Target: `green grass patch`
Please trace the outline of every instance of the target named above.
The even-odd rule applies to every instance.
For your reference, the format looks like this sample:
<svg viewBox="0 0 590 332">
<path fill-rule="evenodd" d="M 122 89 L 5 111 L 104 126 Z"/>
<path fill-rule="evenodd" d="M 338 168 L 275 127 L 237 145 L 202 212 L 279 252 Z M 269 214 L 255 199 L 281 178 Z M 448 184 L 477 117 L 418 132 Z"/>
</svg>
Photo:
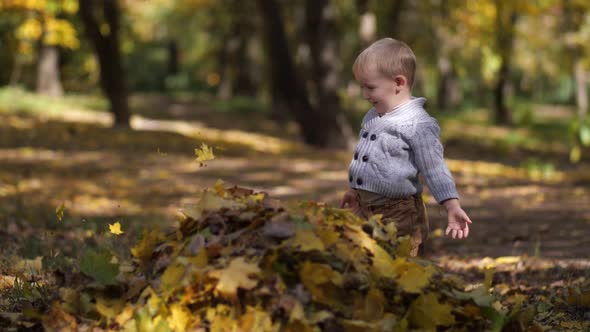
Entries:
<svg viewBox="0 0 590 332">
<path fill-rule="evenodd" d="M 65 111 L 74 109 L 78 111 L 104 111 L 108 110 L 108 101 L 101 97 L 88 95 L 67 95 L 61 98 L 48 97 L 31 92 L 18 87 L 2 87 L 0 90 L 0 112 L 7 113 L 21 113 L 44 114 L 52 115 L 61 113 Z"/>
</svg>

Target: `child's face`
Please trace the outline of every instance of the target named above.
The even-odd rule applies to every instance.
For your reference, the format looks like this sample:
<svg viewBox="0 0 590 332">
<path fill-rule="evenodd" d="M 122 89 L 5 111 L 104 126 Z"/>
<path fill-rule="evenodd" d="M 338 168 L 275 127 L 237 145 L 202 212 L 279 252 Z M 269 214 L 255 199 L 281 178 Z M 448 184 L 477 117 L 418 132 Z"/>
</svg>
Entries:
<svg viewBox="0 0 590 332">
<path fill-rule="evenodd" d="M 364 98 L 370 102 L 376 109 L 379 113 L 383 114 L 393 109 L 397 104 L 397 98 L 396 96 L 400 88 L 393 77 L 389 78 L 375 70 L 367 70 L 356 77 L 361 86 Z"/>
</svg>

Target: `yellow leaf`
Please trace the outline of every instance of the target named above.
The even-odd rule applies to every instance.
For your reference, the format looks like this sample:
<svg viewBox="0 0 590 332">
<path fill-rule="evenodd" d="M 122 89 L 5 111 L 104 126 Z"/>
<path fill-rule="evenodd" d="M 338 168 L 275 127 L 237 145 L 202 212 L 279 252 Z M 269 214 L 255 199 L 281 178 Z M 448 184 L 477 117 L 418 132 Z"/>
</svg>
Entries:
<svg viewBox="0 0 590 332">
<path fill-rule="evenodd" d="M 114 318 L 121 312 L 126 302 L 122 299 L 109 299 L 98 296 L 96 299 L 96 304 L 95 306 L 97 311 L 103 316 L 109 319 Z"/>
<path fill-rule="evenodd" d="M 145 228 L 142 239 L 131 249 L 132 256 L 139 260 L 142 265 L 144 265 L 148 262 L 152 255 L 155 247 L 158 242 L 163 236 L 158 230 L 154 229 L 148 232 Z"/>
<path fill-rule="evenodd" d="M 133 305 L 129 304 L 127 304 L 123 310 L 115 317 L 115 320 L 119 326 L 123 326 L 129 321 L 133 318 L 134 310 L 134 309 Z"/>
<path fill-rule="evenodd" d="M 372 255 L 372 265 L 371 267 L 372 273 L 382 278 L 392 278 L 395 274 L 393 267 L 393 260 L 389 254 L 374 240 L 359 227 L 357 226 L 348 226 L 349 229 L 343 233 L 355 244 L 369 251 Z"/>
<path fill-rule="evenodd" d="M 260 273 L 260 269 L 256 263 L 247 263 L 243 256 L 232 260 L 227 268 L 218 270 L 210 271 L 208 275 L 219 280 L 215 289 L 223 295 L 231 298 L 235 298 L 238 288 L 251 289 L 257 285 L 258 281 L 250 279 L 250 275 L 256 275 Z"/>
<path fill-rule="evenodd" d="M 185 306 L 175 303 L 170 306 L 171 317 L 168 320 L 169 325 L 172 330 L 181 332 L 185 331 L 187 326 L 191 319 L 191 313 Z"/>
<path fill-rule="evenodd" d="M 305 261 L 301 266 L 299 272 L 299 276 L 303 284 L 312 296 L 313 300 L 319 303 L 327 305 L 337 310 L 345 310 L 345 299 L 351 295 L 340 287 L 343 282 L 343 276 L 338 272 L 333 270 L 329 265 Z"/>
<path fill-rule="evenodd" d="M 58 207 L 56 208 L 55 212 L 58 219 L 58 221 L 62 221 L 62 220 L 64 216 L 64 203 L 63 203 Z"/>
<path fill-rule="evenodd" d="M 172 291 L 177 288 L 180 284 L 186 271 L 186 267 L 182 264 L 177 261 L 175 261 L 167 267 L 161 277 L 160 288 L 163 292 L 167 293 Z"/>
<path fill-rule="evenodd" d="M 113 224 L 109 224 L 109 230 L 112 234 L 119 235 L 123 234 L 125 232 L 121 230 L 121 225 L 118 221 Z"/>
<path fill-rule="evenodd" d="M 322 241 L 326 248 L 331 246 L 338 241 L 340 237 L 339 233 L 331 229 L 324 228 L 317 231 L 317 234 Z"/>
<path fill-rule="evenodd" d="M 198 255 L 189 258 L 189 261 L 194 267 L 199 268 L 203 268 L 207 266 L 208 264 L 208 258 L 206 249 L 202 248 L 197 254 Z"/>
<path fill-rule="evenodd" d="M 431 278 L 435 271 L 434 267 L 430 265 L 424 267 L 414 262 L 411 262 L 404 258 L 397 258 L 393 263 L 392 267 L 394 271 L 393 275 L 397 283 L 402 290 L 411 293 L 418 293 L 429 284 Z"/>
<path fill-rule="evenodd" d="M 521 257 L 519 256 L 503 256 L 495 259 L 495 262 L 498 264 L 513 264 L 517 263 L 521 261 Z"/>
<path fill-rule="evenodd" d="M 452 325 L 455 321 L 454 316 L 451 312 L 452 308 L 450 304 L 441 304 L 434 293 L 421 294 L 412 304 L 411 304 L 408 317 L 411 325 L 414 327 L 421 328 L 426 330 L 435 331 L 438 326 L 447 326 Z"/>
<path fill-rule="evenodd" d="M 195 155 L 197 156 L 196 161 L 203 165 L 204 162 L 209 161 L 215 159 L 212 148 L 208 146 L 204 143 L 202 143 L 200 148 L 195 148 Z"/>
<path fill-rule="evenodd" d="M 397 247 L 395 252 L 397 257 L 410 257 L 410 255 L 412 248 L 412 241 L 410 237 L 411 236 L 404 236 L 399 238 L 398 237 L 397 243 L 398 241 Z"/>
<path fill-rule="evenodd" d="M 248 306 L 246 309 L 246 313 L 239 318 L 239 322 L 240 330 L 247 331 L 258 331 L 262 332 L 267 331 L 273 331 L 273 327 L 271 317 L 266 311 L 261 310 Z"/>
<path fill-rule="evenodd" d="M 320 238 L 311 230 L 296 230 L 295 236 L 287 240 L 283 243 L 290 246 L 295 247 L 302 251 L 309 251 L 316 250 L 323 251 L 325 248 L 324 244 Z"/>
<path fill-rule="evenodd" d="M 217 195 L 224 198 L 228 196 L 226 191 L 224 187 L 224 181 L 220 179 L 218 179 L 214 185 L 212 189 Z"/>
</svg>

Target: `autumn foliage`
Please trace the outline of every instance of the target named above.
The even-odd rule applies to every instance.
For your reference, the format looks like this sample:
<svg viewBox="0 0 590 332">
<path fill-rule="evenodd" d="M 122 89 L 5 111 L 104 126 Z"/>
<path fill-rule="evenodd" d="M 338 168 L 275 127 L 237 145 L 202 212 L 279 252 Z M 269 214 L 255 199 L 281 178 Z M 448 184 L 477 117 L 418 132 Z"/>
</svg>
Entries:
<svg viewBox="0 0 590 332">
<path fill-rule="evenodd" d="M 31 327 L 40 324 L 48 331 L 75 331 L 92 327 L 96 330 L 131 331 L 454 331 L 523 331 L 540 326 L 531 320 L 538 312 L 527 304 L 527 296 L 492 291 L 491 273 L 476 286 L 468 286 L 458 275 L 446 272 L 428 261 L 407 257 L 410 249 L 408 238 L 396 238 L 396 229 L 392 224 L 384 225 L 378 217 L 365 222 L 346 210 L 331 208 L 320 203 L 304 202 L 297 207 L 288 207 L 264 194 L 238 187 L 226 188 L 220 180 L 214 187 L 201 193 L 197 203 L 184 209 L 184 216 L 175 229 L 166 233 L 155 229 L 147 230 L 130 251 L 130 260 L 116 259 L 108 250 L 96 249 L 86 251 L 80 260 L 80 271 L 63 276 L 52 285 L 57 291 L 46 310 L 27 309 L 26 320 L 19 316 L 19 324 Z M 562 301 L 588 307 L 588 292 L 569 293 Z M 109 226 L 112 234 L 121 234 L 121 224 L 116 223 Z"/>
</svg>

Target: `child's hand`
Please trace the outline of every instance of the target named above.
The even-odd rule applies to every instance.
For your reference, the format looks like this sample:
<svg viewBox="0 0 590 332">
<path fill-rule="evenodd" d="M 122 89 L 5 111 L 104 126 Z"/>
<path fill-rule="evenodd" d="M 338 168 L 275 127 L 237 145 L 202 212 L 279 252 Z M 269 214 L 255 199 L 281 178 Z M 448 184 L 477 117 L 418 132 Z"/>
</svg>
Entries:
<svg viewBox="0 0 590 332">
<path fill-rule="evenodd" d="M 461 208 L 457 199 L 451 199 L 443 203 L 447 209 L 448 219 L 448 225 L 445 234 L 452 237 L 453 239 L 457 238 L 460 239 L 467 238 L 469 234 L 469 224 L 472 222 L 463 209 Z"/>
<path fill-rule="evenodd" d="M 352 189 L 349 189 L 344 195 L 341 202 L 340 207 L 341 208 L 355 208 L 358 204 L 358 200 L 356 191 Z"/>
</svg>

